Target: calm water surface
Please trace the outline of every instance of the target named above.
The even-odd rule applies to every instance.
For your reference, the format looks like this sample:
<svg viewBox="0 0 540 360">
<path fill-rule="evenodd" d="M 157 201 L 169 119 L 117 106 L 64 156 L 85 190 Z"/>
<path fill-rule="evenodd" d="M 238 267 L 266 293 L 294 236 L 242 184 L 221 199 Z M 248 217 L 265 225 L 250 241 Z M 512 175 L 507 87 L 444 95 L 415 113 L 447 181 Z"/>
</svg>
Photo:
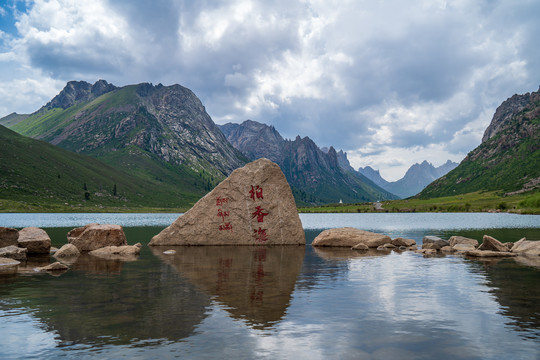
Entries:
<svg viewBox="0 0 540 360">
<path fill-rule="evenodd" d="M 32 274 L 33 267 L 49 263 L 49 259 L 34 258 L 22 267 L 23 274 L 0 278 L 0 359 L 25 358 L 45 359 L 60 358 L 209 358 L 251 359 L 255 358 L 342 359 L 540 359 L 540 258 L 475 261 L 453 256 L 426 258 L 414 253 L 376 252 L 361 254 L 346 249 L 335 251 L 307 247 L 190 247 L 178 249 L 175 255 L 163 255 L 164 248 L 143 247 L 140 258 L 133 262 L 107 261 L 84 255 L 63 275 Z M 324 228 L 351 226 L 419 240 L 425 235 L 451 236 L 458 234 L 477 238 L 488 232 L 504 242 L 524 237 L 540 240 L 540 217 L 502 214 L 417 214 L 301 214 L 308 243 Z M 93 222 L 123 224 L 129 243 L 148 243 L 150 238 L 175 219 L 178 214 L 0 214 L 0 226 L 39 226 L 45 228 L 57 247 L 66 242 L 66 234 L 71 228 Z"/>
</svg>

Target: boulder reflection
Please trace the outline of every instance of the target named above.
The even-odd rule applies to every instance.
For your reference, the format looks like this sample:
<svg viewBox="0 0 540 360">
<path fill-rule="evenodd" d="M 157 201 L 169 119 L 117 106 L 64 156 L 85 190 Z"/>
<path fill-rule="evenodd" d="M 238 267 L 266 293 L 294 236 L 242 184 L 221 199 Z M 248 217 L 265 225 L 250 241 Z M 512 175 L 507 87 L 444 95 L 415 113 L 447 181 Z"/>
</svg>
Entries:
<svg viewBox="0 0 540 360">
<path fill-rule="evenodd" d="M 254 328 L 263 329 L 271 326 L 282 319 L 289 305 L 292 293 L 301 269 L 305 251 L 305 246 L 256 247 L 246 246 L 204 246 L 200 247 L 176 247 L 176 254 L 170 255 L 162 254 L 169 248 L 161 247 L 152 247 L 153 253 L 167 263 L 174 267 L 180 274 L 209 295 L 214 296 L 217 301 L 227 306 L 227 311 L 235 318 L 243 319 Z"/>
</svg>

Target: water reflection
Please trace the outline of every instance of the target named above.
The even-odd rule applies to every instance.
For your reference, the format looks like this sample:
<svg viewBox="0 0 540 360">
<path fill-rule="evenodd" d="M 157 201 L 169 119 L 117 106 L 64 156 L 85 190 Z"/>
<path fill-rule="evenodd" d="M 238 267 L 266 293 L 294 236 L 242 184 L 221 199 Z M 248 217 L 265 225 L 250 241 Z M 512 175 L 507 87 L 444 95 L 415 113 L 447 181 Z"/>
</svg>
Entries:
<svg viewBox="0 0 540 360">
<path fill-rule="evenodd" d="M 153 256 L 147 249 L 141 253 L 141 261 L 130 263 L 102 259 L 88 255 L 81 255 L 71 268 L 58 279 L 44 274 L 4 279 L 0 293 L 0 309 L 24 309 L 38 319 L 45 331 L 56 334 L 56 339 L 60 346 L 79 344 L 90 344 L 97 346 L 108 344 L 129 344 L 136 340 L 176 341 L 193 335 L 197 325 L 206 317 L 206 308 L 210 303 L 209 297 L 199 291 L 190 283 L 185 281 L 167 266 L 153 261 Z"/>
<path fill-rule="evenodd" d="M 303 262 L 305 250 L 304 246 L 259 247 L 243 246 L 201 246 L 199 247 L 178 247 L 174 255 L 162 254 L 169 248 L 161 247 L 152 247 L 152 252 L 166 263 L 171 265 L 185 278 L 219 302 L 225 305 L 227 310 L 234 318 L 243 319 L 252 327 L 258 329 L 263 329 L 271 326 L 282 319 L 286 312 Z"/>
</svg>

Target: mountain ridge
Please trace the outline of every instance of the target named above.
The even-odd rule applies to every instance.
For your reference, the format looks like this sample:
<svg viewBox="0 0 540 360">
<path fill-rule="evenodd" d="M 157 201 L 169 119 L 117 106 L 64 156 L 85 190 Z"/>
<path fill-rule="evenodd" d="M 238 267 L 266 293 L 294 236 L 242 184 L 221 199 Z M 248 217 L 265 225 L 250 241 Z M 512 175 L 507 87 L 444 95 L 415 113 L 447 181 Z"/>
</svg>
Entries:
<svg viewBox="0 0 540 360">
<path fill-rule="evenodd" d="M 342 151 L 338 152 L 332 147 L 323 151 L 308 137 L 303 137 L 298 136 L 293 140 L 284 139 L 274 127 L 251 120 L 247 120 L 240 124 L 229 123 L 219 126 L 230 143 L 252 160 L 262 157 L 265 157 L 277 163 L 281 168 L 292 187 L 303 192 L 294 194 L 301 200 L 310 203 L 349 202 L 373 201 L 383 198 L 396 198 L 393 194 L 381 189 L 371 181 L 360 174 L 347 171 L 342 161 L 348 163 L 346 156 Z"/>
<path fill-rule="evenodd" d="M 421 198 L 439 197 L 448 195 L 468 193 L 478 191 L 498 191 L 508 194 L 532 191 L 537 191 L 540 187 L 540 136 L 540 89 L 536 92 L 527 93 L 522 95 L 514 95 L 506 100 L 497 108 L 489 125 L 484 132 L 481 144 L 467 155 L 460 165 L 438 180 L 431 184 L 417 196 Z"/>
</svg>

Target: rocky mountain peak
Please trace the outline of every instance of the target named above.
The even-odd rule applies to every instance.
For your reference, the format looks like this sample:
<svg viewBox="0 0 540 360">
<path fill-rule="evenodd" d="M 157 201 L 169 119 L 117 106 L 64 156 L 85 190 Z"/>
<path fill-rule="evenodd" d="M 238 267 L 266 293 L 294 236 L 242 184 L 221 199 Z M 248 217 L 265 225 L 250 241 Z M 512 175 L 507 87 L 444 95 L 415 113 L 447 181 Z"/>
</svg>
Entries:
<svg viewBox="0 0 540 360">
<path fill-rule="evenodd" d="M 490 124 L 485 131 L 482 140 L 482 144 L 501 131 L 501 129 L 510 122 L 512 118 L 528 107 L 530 107 L 533 102 L 530 98 L 537 96 L 540 92 L 540 87 L 537 93 L 528 93 L 521 95 L 516 94 L 506 100 L 497 108 Z"/>
<path fill-rule="evenodd" d="M 60 93 L 53 98 L 50 102 L 45 105 L 46 109 L 59 108 L 66 109 L 76 104 L 96 98 L 106 93 L 118 88 L 104 80 L 98 80 L 95 84 L 91 84 L 85 81 L 69 81 Z"/>
</svg>

